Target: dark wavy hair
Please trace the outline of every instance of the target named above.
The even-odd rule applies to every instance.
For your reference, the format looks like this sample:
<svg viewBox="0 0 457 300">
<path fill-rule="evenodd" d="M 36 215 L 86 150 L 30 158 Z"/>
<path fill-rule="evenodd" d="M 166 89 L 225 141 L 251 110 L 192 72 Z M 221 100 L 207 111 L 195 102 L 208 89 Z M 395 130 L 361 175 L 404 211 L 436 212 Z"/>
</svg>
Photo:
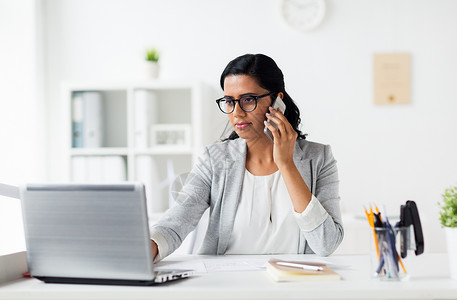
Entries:
<svg viewBox="0 0 457 300">
<path fill-rule="evenodd" d="M 221 89 L 224 90 L 224 82 L 226 77 L 232 75 L 247 75 L 256 79 L 259 86 L 275 94 L 271 96 L 272 102 L 276 98 L 278 93 L 281 92 L 284 94 L 283 101 L 286 106 L 285 116 L 298 135 L 297 139 L 306 139 L 306 134 L 303 134 L 298 128 L 301 121 L 300 116 L 300 112 L 297 106 L 293 100 L 285 90 L 284 75 L 272 58 L 262 54 L 245 54 L 234 59 L 227 65 L 222 74 L 220 80 Z M 222 140 L 233 140 L 239 137 L 235 131 L 232 131 L 228 138 Z"/>
</svg>

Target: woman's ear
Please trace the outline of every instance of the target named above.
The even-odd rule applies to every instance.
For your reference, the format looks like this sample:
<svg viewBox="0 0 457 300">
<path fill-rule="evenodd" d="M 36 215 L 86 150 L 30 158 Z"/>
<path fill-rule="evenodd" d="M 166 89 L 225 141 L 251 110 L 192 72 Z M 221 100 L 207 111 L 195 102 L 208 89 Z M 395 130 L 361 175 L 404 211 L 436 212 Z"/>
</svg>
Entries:
<svg viewBox="0 0 457 300">
<path fill-rule="evenodd" d="M 281 92 L 279 92 L 278 95 L 283 101 L 284 98 L 284 94 Z"/>
</svg>

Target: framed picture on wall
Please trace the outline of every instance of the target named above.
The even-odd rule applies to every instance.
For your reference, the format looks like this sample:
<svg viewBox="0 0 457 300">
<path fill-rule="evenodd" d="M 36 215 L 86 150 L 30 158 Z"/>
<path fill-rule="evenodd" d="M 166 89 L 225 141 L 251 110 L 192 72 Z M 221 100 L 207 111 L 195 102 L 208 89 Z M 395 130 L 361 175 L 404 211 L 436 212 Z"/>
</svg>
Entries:
<svg viewBox="0 0 457 300">
<path fill-rule="evenodd" d="M 151 147 L 170 146 L 191 147 L 191 126 L 188 124 L 154 124 L 150 126 L 150 137 Z"/>
</svg>

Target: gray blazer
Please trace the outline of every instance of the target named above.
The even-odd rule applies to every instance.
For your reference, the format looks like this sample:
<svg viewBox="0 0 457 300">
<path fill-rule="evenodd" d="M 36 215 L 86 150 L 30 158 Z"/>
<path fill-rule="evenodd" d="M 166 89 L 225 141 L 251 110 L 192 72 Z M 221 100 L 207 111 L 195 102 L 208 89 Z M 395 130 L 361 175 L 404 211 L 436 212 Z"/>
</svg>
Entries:
<svg viewBox="0 0 457 300">
<path fill-rule="evenodd" d="M 175 199 L 175 203 L 151 229 L 160 232 L 168 243 L 168 252 L 164 257 L 178 248 L 184 239 L 196 226 L 205 210 L 209 207 L 210 212 L 208 228 L 201 247 L 198 253 L 203 254 L 221 255 L 225 253 L 229 242 L 234 222 L 243 181 L 247 148 L 245 139 L 238 139 L 221 142 L 205 147 L 204 152 L 190 173 L 182 190 Z M 296 166 L 309 189 L 329 214 L 323 223 L 313 230 L 305 232 L 301 229 L 297 253 L 315 253 L 322 256 L 327 256 L 334 252 L 343 239 L 343 231 L 339 201 L 339 181 L 336 163 L 329 146 L 303 140 L 296 140 L 293 157 Z"/>
</svg>

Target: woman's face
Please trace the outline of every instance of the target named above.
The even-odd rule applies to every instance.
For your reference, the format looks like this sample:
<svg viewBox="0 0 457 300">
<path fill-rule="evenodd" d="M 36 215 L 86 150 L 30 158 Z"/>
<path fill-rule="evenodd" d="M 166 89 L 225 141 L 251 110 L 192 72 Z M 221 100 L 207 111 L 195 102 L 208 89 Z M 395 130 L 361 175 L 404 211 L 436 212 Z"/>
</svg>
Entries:
<svg viewBox="0 0 457 300">
<path fill-rule="evenodd" d="M 257 106 L 255 110 L 250 112 L 246 112 L 241 109 L 238 102 L 236 102 L 234 111 L 227 115 L 231 124 L 238 136 L 246 140 L 253 139 L 267 139 L 267 138 L 263 131 L 264 129 L 264 120 L 266 120 L 266 114 L 271 103 L 271 96 L 265 96 L 257 100 Z M 266 90 L 259 86 L 255 78 L 247 75 L 228 75 L 224 81 L 224 91 L 225 95 L 239 100 L 242 96 L 251 95 L 255 96 L 264 95 L 272 91 Z"/>
</svg>

